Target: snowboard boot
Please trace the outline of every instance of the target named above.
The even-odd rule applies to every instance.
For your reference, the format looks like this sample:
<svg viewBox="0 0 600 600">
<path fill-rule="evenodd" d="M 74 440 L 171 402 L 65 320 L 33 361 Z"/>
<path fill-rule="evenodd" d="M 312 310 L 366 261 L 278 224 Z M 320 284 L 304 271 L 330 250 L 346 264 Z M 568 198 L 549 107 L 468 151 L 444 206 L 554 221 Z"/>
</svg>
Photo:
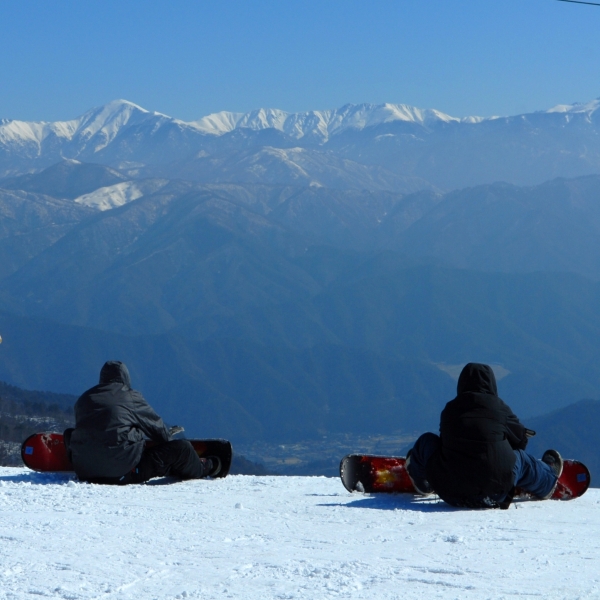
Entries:
<svg viewBox="0 0 600 600">
<path fill-rule="evenodd" d="M 555 450 L 551 449 L 544 452 L 541 460 L 549 466 L 556 476 L 557 478 L 556 484 L 554 485 L 548 494 L 541 499 L 545 500 L 550 498 L 554 492 L 563 469 L 563 460 L 559 452 Z"/>
<path fill-rule="evenodd" d="M 416 493 L 423 496 L 427 496 L 432 494 L 433 490 L 427 480 L 418 480 L 411 475 L 410 468 L 411 455 L 412 449 L 408 452 L 405 463 L 405 468 L 410 480 L 415 488 Z"/>
<path fill-rule="evenodd" d="M 559 478 L 562 473 L 563 467 L 563 460 L 561 456 L 558 451 L 550 449 L 550 450 L 545 451 L 542 457 L 542 462 L 548 464 L 558 478 Z"/>
<path fill-rule="evenodd" d="M 222 466 L 221 461 L 218 457 L 214 456 L 210 456 L 199 460 L 203 463 L 204 471 L 204 477 L 214 477 L 220 473 Z"/>
</svg>

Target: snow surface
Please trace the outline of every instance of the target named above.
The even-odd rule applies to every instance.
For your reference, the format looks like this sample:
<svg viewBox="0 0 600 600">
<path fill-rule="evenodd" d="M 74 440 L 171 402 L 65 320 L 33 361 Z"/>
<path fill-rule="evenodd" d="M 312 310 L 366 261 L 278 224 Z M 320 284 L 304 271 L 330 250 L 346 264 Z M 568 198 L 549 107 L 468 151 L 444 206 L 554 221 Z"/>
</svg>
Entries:
<svg viewBox="0 0 600 600">
<path fill-rule="evenodd" d="M 37 474 L 24 469 L 0 468 L 0 599 L 127 599 L 234 598 L 253 599 L 402 598 L 600 598 L 600 491 L 595 489 L 573 502 L 523 502 L 507 511 L 471 511 L 454 509 L 439 501 L 402 496 L 372 496 L 347 493 L 338 479 L 319 477 L 273 477 L 231 476 L 223 480 L 180 482 L 157 479 L 144 486 L 110 487 L 78 483 L 71 475 Z"/>
<path fill-rule="evenodd" d="M 73 202 L 103 211 L 118 207 L 137 199 L 149 193 L 153 193 L 159 190 L 167 184 L 169 180 L 153 179 L 139 181 L 128 181 L 100 188 L 89 193 L 76 198 Z"/>
<path fill-rule="evenodd" d="M 125 204 L 141 197 L 144 194 L 136 183 L 130 181 L 100 188 L 90 193 L 80 196 L 74 200 L 74 202 L 103 211 L 111 209 Z"/>
</svg>

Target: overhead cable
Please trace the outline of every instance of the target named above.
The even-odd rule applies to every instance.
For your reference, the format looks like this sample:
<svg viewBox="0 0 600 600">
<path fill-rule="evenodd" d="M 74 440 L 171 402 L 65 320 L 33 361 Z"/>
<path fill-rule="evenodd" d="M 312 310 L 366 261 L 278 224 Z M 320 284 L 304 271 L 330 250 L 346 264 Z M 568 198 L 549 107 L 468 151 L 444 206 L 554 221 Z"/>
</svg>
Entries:
<svg viewBox="0 0 600 600">
<path fill-rule="evenodd" d="M 582 0 L 557 0 L 559 1 L 566 2 L 583 4 L 596 6 L 600 6 L 600 3 L 591 2 L 587 2 Z"/>
</svg>

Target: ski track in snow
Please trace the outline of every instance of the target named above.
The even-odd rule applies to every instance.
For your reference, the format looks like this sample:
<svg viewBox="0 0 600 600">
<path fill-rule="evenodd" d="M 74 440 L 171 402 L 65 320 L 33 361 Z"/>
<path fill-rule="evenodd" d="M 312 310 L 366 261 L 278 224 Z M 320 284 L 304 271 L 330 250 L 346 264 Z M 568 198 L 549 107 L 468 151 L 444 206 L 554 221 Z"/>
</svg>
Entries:
<svg viewBox="0 0 600 600">
<path fill-rule="evenodd" d="M 38 474 L 24 469 L 0 468 L 0 599 L 44 598 L 78 600 L 215 598 L 276 599 L 378 598 L 600 598 L 600 490 L 592 489 L 583 498 L 570 502 L 522 502 L 506 511 L 470 511 L 451 508 L 437 499 L 349 494 L 336 478 L 231 476 L 223 480 L 180 482 L 159 479 L 142 486 L 112 487 L 82 484 L 68 474 Z"/>
</svg>

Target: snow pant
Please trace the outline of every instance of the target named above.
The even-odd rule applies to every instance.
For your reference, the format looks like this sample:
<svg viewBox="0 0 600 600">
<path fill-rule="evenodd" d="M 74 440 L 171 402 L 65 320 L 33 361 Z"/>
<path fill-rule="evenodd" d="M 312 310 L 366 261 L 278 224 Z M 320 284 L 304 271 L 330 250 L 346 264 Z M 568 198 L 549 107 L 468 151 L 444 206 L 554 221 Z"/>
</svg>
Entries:
<svg viewBox="0 0 600 600">
<path fill-rule="evenodd" d="M 208 475 L 204 461 L 200 459 L 190 442 L 186 440 L 174 440 L 155 445 L 145 449 L 139 462 L 131 471 L 120 477 L 86 479 L 91 483 L 122 485 L 145 482 L 155 477 L 171 476 L 184 480 L 201 478 Z"/>
<path fill-rule="evenodd" d="M 516 459 L 513 469 L 513 478 L 514 486 L 539 498 L 544 498 L 552 491 L 557 481 L 556 475 L 550 466 L 522 450 L 514 450 Z M 429 432 L 420 436 L 415 443 L 409 454 L 410 458 L 408 469 L 410 477 L 418 488 L 425 492 L 433 491 L 427 479 L 426 472 L 426 465 L 429 459 L 441 446 L 441 438 L 437 435 Z M 501 504 L 506 498 L 506 494 L 501 497 L 495 497 L 488 499 L 493 503 Z"/>
<path fill-rule="evenodd" d="M 556 475 L 549 465 L 527 453 L 523 450 L 515 450 L 516 460 L 513 470 L 515 487 L 520 488 L 533 495 L 540 498 L 544 498 L 552 491 L 556 484 L 558 479 Z"/>
<path fill-rule="evenodd" d="M 408 473 L 417 488 L 425 493 L 431 493 L 433 490 L 427 479 L 426 470 L 426 465 L 429 459 L 433 454 L 441 445 L 441 440 L 439 436 L 430 432 L 422 434 L 418 439 L 413 447 L 408 454 L 410 458 L 408 466 Z"/>
<path fill-rule="evenodd" d="M 131 483 L 141 483 L 155 477 L 170 476 L 185 480 L 201 478 L 208 474 L 205 469 L 205 462 L 199 458 L 191 443 L 186 440 L 174 440 L 145 449 L 140 461 L 131 475 Z"/>
</svg>

